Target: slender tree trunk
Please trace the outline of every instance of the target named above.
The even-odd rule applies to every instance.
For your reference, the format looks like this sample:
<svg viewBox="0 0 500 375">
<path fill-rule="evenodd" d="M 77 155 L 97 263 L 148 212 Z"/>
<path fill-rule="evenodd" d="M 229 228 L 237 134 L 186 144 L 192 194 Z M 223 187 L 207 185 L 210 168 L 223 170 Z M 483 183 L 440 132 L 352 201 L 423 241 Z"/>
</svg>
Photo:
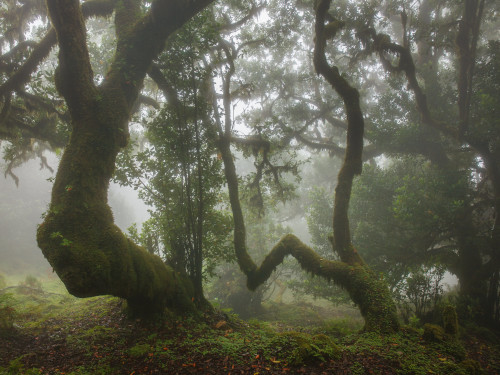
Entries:
<svg viewBox="0 0 500 375">
<path fill-rule="evenodd" d="M 370 270 L 350 243 L 348 223 L 342 221 L 346 216 L 353 174 L 349 167 L 353 165 L 346 155 L 344 166 L 339 175 L 339 186 L 336 191 L 336 202 L 337 220 L 334 213 L 334 232 L 338 230 L 335 249 L 341 257 L 341 261 L 332 261 L 322 258 L 296 237 L 292 235 L 287 235 L 280 240 L 267 256 L 259 267 L 253 261 L 247 251 L 246 244 L 246 233 L 243 215 L 239 199 L 239 191 L 237 174 L 230 146 L 230 136 L 229 131 L 224 131 L 219 123 L 219 148 L 224 164 L 234 222 L 234 243 L 237 260 L 241 270 L 245 273 L 249 289 L 254 290 L 269 278 L 278 265 L 282 263 L 285 256 L 290 255 L 294 257 L 305 271 L 332 281 L 346 289 L 354 302 L 358 305 L 365 320 L 365 330 L 371 331 L 390 332 L 396 331 L 399 327 L 395 306 L 386 283 Z M 226 79 L 225 97 L 226 129 L 230 128 L 227 123 L 230 119 L 229 81 Z M 357 137 L 363 132 L 348 133 L 348 139 L 359 148 L 360 142 Z M 352 150 L 347 154 L 352 156 Z M 339 210 L 345 210 L 338 215 Z M 344 178 L 351 179 L 345 182 Z"/>
</svg>

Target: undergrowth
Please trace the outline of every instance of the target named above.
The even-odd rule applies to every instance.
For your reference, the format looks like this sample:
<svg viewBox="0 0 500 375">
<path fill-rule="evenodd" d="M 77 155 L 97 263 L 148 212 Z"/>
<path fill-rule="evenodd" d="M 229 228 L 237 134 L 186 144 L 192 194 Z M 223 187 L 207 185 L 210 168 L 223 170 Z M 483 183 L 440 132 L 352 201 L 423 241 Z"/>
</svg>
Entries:
<svg viewBox="0 0 500 375">
<path fill-rule="evenodd" d="M 352 374 L 500 374 L 500 351 L 497 336 L 490 331 L 478 328 L 465 330 L 460 338 L 424 339 L 424 329 L 405 327 L 398 334 L 389 335 L 361 332 L 362 322 L 359 318 L 337 317 L 320 320 L 318 309 L 305 304 L 271 306 L 269 321 L 258 319 L 243 321 L 220 312 L 208 315 L 172 316 L 153 322 L 126 318 L 121 300 L 111 297 L 80 299 L 69 296 L 60 282 L 54 281 L 41 283 L 40 287 L 31 279 L 32 286 L 25 288 L 21 285 L 3 288 L 0 292 L 0 374 L 95 374 L 204 373 L 220 374 L 237 373 L 335 373 L 348 372 Z M 308 315 L 311 323 L 302 325 Z"/>
</svg>

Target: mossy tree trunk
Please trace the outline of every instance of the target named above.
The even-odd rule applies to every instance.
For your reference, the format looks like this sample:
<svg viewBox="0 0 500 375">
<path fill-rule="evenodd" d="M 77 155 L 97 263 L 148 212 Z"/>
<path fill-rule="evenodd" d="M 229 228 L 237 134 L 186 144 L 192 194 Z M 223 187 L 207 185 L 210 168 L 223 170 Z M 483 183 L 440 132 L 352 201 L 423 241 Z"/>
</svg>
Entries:
<svg viewBox="0 0 500 375">
<path fill-rule="evenodd" d="M 76 296 L 85 297 L 107 294 L 125 298 L 136 313 L 159 312 L 165 307 L 186 309 L 191 307 L 192 289 L 188 282 L 164 264 L 160 258 L 150 254 L 127 238 L 114 223 L 113 217 L 107 202 L 107 193 L 117 154 L 128 142 L 128 122 L 131 109 L 137 97 L 146 73 L 154 59 L 162 49 L 168 36 L 213 0 L 187 0 L 153 1 L 149 13 L 141 14 L 141 1 L 125 0 L 116 2 L 115 17 L 117 48 L 113 62 L 106 78 L 100 86 L 95 86 L 87 48 L 85 26 L 79 0 L 47 0 L 47 6 L 57 37 L 59 48 L 59 63 L 56 73 L 57 89 L 67 102 L 72 120 L 72 134 L 61 161 L 53 188 L 50 208 L 37 233 L 38 244 L 47 259 L 66 286 L 69 292 Z"/>
<path fill-rule="evenodd" d="M 334 250 L 340 257 L 340 261 L 333 261 L 322 258 L 309 247 L 291 234 L 283 237 L 267 256 L 260 266 L 256 265 L 246 250 L 246 233 L 243 214 L 239 199 L 238 179 L 230 144 L 231 139 L 230 94 L 229 84 L 232 66 L 224 81 L 224 106 L 226 117 L 224 126 L 219 123 L 219 148 L 224 164 L 234 222 L 234 243 L 237 260 L 241 270 L 245 273 L 249 289 L 254 290 L 268 279 L 277 266 L 282 263 L 285 256 L 290 255 L 294 257 L 305 271 L 332 281 L 346 289 L 354 302 L 358 305 L 365 320 L 365 331 L 395 332 L 399 327 L 395 306 L 386 283 L 377 276 L 364 262 L 352 245 L 350 238 L 348 218 L 347 214 L 353 178 L 357 174 L 361 173 L 362 164 L 363 134 L 364 125 L 362 113 L 359 104 L 359 93 L 340 76 L 337 69 L 329 67 L 324 56 L 325 39 L 323 35 L 325 16 L 331 0 L 321 1 L 317 9 L 315 54 L 314 59 L 316 70 L 326 78 L 344 100 L 346 109 L 348 122 L 347 145 L 344 163 L 338 176 L 333 217 L 334 236 L 332 241 Z"/>
</svg>

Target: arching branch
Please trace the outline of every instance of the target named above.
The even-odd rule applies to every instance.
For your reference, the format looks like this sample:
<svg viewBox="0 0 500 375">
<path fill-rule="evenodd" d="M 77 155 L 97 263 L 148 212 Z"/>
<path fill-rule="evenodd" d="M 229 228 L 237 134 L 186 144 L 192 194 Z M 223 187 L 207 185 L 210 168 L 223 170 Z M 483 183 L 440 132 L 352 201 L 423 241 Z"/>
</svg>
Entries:
<svg viewBox="0 0 500 375">
<path fill-rule="evenodd" d="M 252 8 L 249 10 L 248 14 L 239 20 L 233 23 L 228 22 L 227 24 L 221 26 L 221 30 L 220 28 L 221 33 L 230 33 L 238 29 L 251 19 L 259 14 L 265 7 L 264 5 L 258 5 L 252 4 Z"/>
<path fill-rule="evenodd" d="M 219 149 L 223 159 L 234 223 L 234 246 L 238 264 L 247 277 L 247 284 L 250 289 L 255 289 L 269 278 L 272 273 L 288 254 L 295 257 L 304 270 L 333 281 L 346 288 L 354 302 L 358 304 L 365 319 L 367 330 L 393 331 L 398 329 L 399 325 L 395 313 L 395 308 L 386 285 L 371 272 L 351 245 L 348 232 L 347 210 L 352 182 L 355 173 L 361 173 L 361 160 L 363 125 L 361 112 L 355 113 L 359 106 L 359 101 L 346 103 L 348 114 L 348 145 L 343 170 L 339 176 L 339 184 L 343 185 L 335 191 L 342 198 L 342 202 L 336 204 L 335 210 L 345 215 L 345 221 L 340 223 L 334 220 L 334 230 L 340 230 L 341 234 L 336 238 L 335 249 L 339 254 L 342 261 L 331 261 L 321 258 L 310 248 L 293 235 L 288 235 L 282 238 L 265 259 L 260 266 L 256 265 L 247 251 L 245 225 L 239 198 L 238 178 L 230 146 L 230 137 L 221 134 L 219 141 Z M 330 1 L 328 0 L 317 10 L 316 28 L 318 32 L 318 23 L 324 24 L 324 18 Z M 341 82 L 347 98 L 358 98 L 357 91 Z M 226 112 L 226 121 L 230 121 L 230 101 L 226 100 L 223 107 Z M 324 57 L 324 46 L 318 53 L 318 58 Z M 317 34 L 315 42 L 325 43 Z M 231 125 L 225 124 L 226 129 Z"/>
</svg>

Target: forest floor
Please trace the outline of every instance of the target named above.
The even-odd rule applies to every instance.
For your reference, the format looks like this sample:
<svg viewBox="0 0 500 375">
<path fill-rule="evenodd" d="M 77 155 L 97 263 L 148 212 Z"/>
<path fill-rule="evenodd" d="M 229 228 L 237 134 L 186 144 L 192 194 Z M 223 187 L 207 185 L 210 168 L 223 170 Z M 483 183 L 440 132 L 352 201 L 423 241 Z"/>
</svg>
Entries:
<svg viewBox="0 0 500 375">
<path fill-rule="evenodd" d="M 0 289 L 0 374 L 207 374 L 450 374 L 500 374 L 500 339 L 489 330 L 478 328 L 461 329 L 460 339 L 424 340 L 422 329 L 406 327 L 396 334 L 386 335 L 359 332 L 361 324 L 359 319 L 336 317 L 324 320 L 323 308 L 305 303 L 285 306 L 278 304 L 268 306 L 266 321 L 260 320 L 245 321 L 220 313 L 199 317 L 171 317 L 155 323 L 126 318 L 120 299 L 109 297 L 78 299 L 68 295 L 59 283 L 52 282 L 41 287 L 36 280 L 28 284 Z"/>
</svg>

